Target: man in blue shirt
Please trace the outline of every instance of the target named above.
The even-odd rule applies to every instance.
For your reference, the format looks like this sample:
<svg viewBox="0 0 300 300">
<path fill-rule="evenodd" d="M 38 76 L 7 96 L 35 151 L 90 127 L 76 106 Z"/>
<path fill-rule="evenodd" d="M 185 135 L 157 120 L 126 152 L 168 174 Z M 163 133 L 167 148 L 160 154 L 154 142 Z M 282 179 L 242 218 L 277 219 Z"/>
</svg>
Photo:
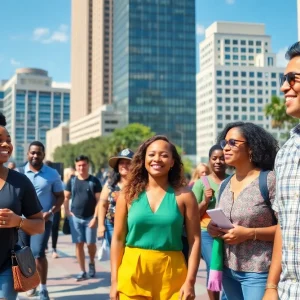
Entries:
<svg viewBox="0 0 300 300">
<path fill-rule="evenodd" d="M 56 170 L 43 164 L 45 153 L 44 145 L 40 141 L 35 141 L 30 144 L 28 152 L 28 163 L 23 167 L 19 168 L 19 171 L 25 174 L 30 180 L 34 186 L 43 210 L 43 215 L 45 222 L 45 233 L 33 236 L 29 236 L 20 231 L 20 243 L 25 244 L 31 247 L 33 254 L 36 259 L 37 268 L 41 281 L 39 295 L 41 300 L 50 300 L 46 285 L 48 269 L 48 264 L 45 252 L 51 231 L 53 216 L 55 212 L 59 211 L 64 200 L 64 195 L 62 182 L 60 176 Z M 35 296 L 36 291 L 32 290 L 26 295 L 31 296 Z"/>
</svg>

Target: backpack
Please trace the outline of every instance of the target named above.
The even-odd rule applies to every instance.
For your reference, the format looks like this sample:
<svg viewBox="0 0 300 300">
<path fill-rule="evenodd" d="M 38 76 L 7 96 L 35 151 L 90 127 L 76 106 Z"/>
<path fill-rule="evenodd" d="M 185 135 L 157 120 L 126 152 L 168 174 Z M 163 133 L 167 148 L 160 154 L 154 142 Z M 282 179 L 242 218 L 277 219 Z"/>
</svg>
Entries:
<svg viewBox="0 0 300 300">
<path fill-rule="evenodd" d="M 72 176 L 71 179 L 71 198 L 74 199 L 75 189 L 76 178 L 77 178 L 76 176 Z M 88 181 L 90 190 L 92 193 L 95 198 L 94 187 L 94 182 L 91 180 Z"/>
<path fill-rule="evenodd" d="M 277 219 L 275 216 L 275 214 L 272 208 L 272 205 L 269 198 L 269 192 L 267 182 L 267 178 L 270 171 L 271 170 L 264 170 L 266 171 L 261 171 L 259 177 L 259 186 L 260 192 L 262 196 L 272 215 L 273 223 L 275 226 L 277 223 Z M 219 190 L 218 197 L 218 203 L 223 192 L 225 188 L 230 181 L 233 175 L 232 175 L 228 177 L 221 183 Z"/>
</svg>

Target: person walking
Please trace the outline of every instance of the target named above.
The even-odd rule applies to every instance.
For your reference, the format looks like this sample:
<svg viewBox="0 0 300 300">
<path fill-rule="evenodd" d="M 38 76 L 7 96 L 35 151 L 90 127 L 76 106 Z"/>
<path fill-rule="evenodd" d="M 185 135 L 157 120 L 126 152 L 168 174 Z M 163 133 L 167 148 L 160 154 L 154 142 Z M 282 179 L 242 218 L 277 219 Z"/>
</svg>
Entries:
<svg viewBox="0 0 300 300">
<path fill-rule="evenodd" d="M 99 206 L 98 207 L 98 237 L 102 238 L 104 237 L 108 242 L 111 246 L 112 233 L 113 235 L 114 221 L 116 204 L 119 194 L 122 189 L 126 184 L 130 165 L 134 152 L 129 149 L 124 149 L 116 156 L 111 157 L 109 160 L 109 165 L 113 170 L 112 179 L 110 183 L 105 184 L 101 193 Z"/>
<path fill-rule="evenodd" d="M 28 161 L 24 167 L 19 167 L 18 169 L 20 173 L 24 173 L 34 185 L 38 197 L 43 209 L 43 217 L 45 221 L 45 231 L 41 234 L 33 236 L 29 236 L 22 230 L 19 231 L 19 243 L 22 244 L 24 240 L 26 245 L 31 247 L 34 256 L 36 260 L 37 268 L 41 282 L 39 292 L 40 300 L 50 300 L 48 293 L 46 284 L 47 280 L 48 268 L 48 263 L 45 252 L 51 232 L 53 217 L 54 214 L 59 211 L 64 200 L 64 196 L 62 182 L 60 176 L 56 170 L 44 164 L 43 161 L 45 157 L 45 149 L 43 144 L 38 141 L 33 141 L 29 147 L 27 157 Z M 34 296 L 36 292 L 35 288 L 27 293 L 28 296 Z"/>
<path fill-rule="evenodd" d="M 76 279 L 79 281 L 88 279 L 85 266 L 85 259 L 84 244 L 87 244 L 90 262 L 89 263 L 89 276 L 94 277 L 96 273 L 95 266 L 96 243 L 97 233 L 97 205 L 100 195 L 102 189 L 100 181 L 95 177 L 89 174 L 89 157 L 80 154 L 75 160 L 75 167 L 78 175 L 71 178 L 68 182 L 65 189 L 65 196 L 64 207 L 66 215 L 69 219 L 72 238 L 72 242 L 76 244 L 76 255 L 81 271 Z M 71 211 L 69 207 L 69 200 L 72 198 Z"/>
<path fill-rule="evenodd" d="M 31 182 L 26 176 L 4 166 L 12 155 L 13 147 L 9 133 L 5 128 L 5 117 L 0 115 L 0 200 L 0 240 L 1 244 L 0 251 L 0 299 L 13 300 L 17 300 L 17 293 L 14 289 L 12 270 L 11 251 L 17 249 L 18 233 L 18 229 L 20 228 L 29 235 L 42 234 L 45 228 L 41 205 L 40 204 L 35 190 Z"/>
<path fill-rule="evenodd" d="M 175 146 L 165 137 L 157 135 L 147 140 L 140 146 L 134 156 L 132 161 L 127 185 L 122 190 L 116 205 L 115 225 L 111 249 L 111 286 L 110 299 L 151 299 L 156 300 L 195 299 L 194 287 L 199 263 L 200 242 L 199 217 L 195 195 L 187 188 L 183 172 L 183 164 Z M 183 256 L 181 236 L 184 222 L 186 226 L 190 249 L 188 270 Z"/>
<path fill-rule="evenodd" d="M 276 198 L 272 208 L 278 213 L 278 218 L 279 222 L 276 231 L 274 244 L 272 261 L 266 287 L 266 291 L 263 300 L 272 300 L 276 299 L 287 300 L 293 300 L 300 299 L 300 258 L 299 254 L 300 242 L 300 225 L 299 221 L 300 205 L 299 197 L 300 185 L 300 172 L 299 168 L 300 152 L 300 126 L 298 125 L 291 130 L 290 138 L 279 151 L 276 158 L 275 167 L 277 185 L 276 194 Z M 290 47 L 286 53 L 286 57 L 288 61 L 284 74 L 281 79 L 281 90 L 285 96 L 286 113 L 290 116 L 300 119 L 300 43 L 297 42 Z"/>
<path fill-rule="evenodd" d="M 219 141 L 224 153 L 225 163 L 235 168 L 235 174 L 227 178 L 221 183 L 219 191 L 218 207 L 222 209 L 226 217 L 230 220 L 234 227 L 228 230 L 219 228 L 211 220 L 207 229 L 209 234 L 215 238 L 220 238 L 224 241 L 223 278 L 223 287 L 228 300 L 242 299 L 247 300 L 261 300 L 264 294 L 265 287 L 272 256 L 272 248 L 276 229 L 274 212 L 271 207 L 275 197 L 275 175 L 273 171 L 275 158 L 278 148 L 278 144 L 274 137 L 259 126 L 252 123 L 235 122 L 228 124 L 219 137 Z M 212 261 L 217 258 L 212 255 Z"/>
<path fill-rule="evenodd" d="M 200 218 L 201 234 L 201 253 L 204 260 L 206 264 L 207 274 L 207 283 L 209 275 L 213 243 L 213 239 L 207 231 L 207 227 L 210 221 L 210 218 L 206 212 L 209 209 L 215 208 L 216 204 L 216 194 L 219 188 L 220 183 L 226 178 L 226 167 L 223 150 L 220 145 L 213 145 L 209 151 L 209 167 L 211 171 L 211 174 L 207 176 L 201 176 L 201 178 L 195 182 L 192 190 L 194 193 L 197 200 Z M 219 292 L 214 292 L 207 289 L 208 295 L 210 300 L 219 300 Z M 222 299 L 227 299 L 223 295 Z"/>
</svg>

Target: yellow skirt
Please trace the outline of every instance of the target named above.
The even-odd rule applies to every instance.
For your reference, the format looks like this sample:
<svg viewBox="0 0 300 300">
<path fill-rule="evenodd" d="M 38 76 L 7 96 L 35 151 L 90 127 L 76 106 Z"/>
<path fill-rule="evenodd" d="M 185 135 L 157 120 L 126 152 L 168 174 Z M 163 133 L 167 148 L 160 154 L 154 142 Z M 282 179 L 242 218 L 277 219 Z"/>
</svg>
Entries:
<svg viewBox="0 0 300 300">
<path fill-rule="evenodd" d="M 161 300 L 178 300 L 179 296 L 179 292 L 186 278 L 187 273 L 187 269 L 184 257 L 181 251 L 167 251 L 147 250 L 139 248 L 132 248 L 126 247 L 122 261 L 118 271 L 118 288 L 120 300 L 131 299 L 140 300 L 144 299 Z"/>
</svg>

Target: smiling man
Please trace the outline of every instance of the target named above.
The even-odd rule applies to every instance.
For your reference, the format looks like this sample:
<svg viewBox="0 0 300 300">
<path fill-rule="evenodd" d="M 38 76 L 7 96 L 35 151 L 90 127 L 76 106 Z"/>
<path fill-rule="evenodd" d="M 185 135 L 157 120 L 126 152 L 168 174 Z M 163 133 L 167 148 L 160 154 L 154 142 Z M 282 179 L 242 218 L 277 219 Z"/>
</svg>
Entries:
<svg viewBox="0 0 300 300">
<path fill-rule="evenodd" d="M 291 137 L 280 150 L 277 155 L 275 164 L 276 180 L 276 198 L 272 208 L 278 212 L 278 224 L 275 237 L 272 262 L 266 287 L 266 291 L 263 300 L 273 300 L 277 299 L 286 300 L 300 299 L 300 258 L 299 254 L 300 242 L 300 223 L 299 221 L 300 207 L 299 195 L 300 191 L 300 125 L 297 125 L 291 132 Z M 289 48 L 285 56 L 289 61 L 281 81 L 281 91 L 285 94 L 286 104 L 286 113 L 291 116 L 300 119 L 300 43 L 298 42 Z"/>
</svg>

